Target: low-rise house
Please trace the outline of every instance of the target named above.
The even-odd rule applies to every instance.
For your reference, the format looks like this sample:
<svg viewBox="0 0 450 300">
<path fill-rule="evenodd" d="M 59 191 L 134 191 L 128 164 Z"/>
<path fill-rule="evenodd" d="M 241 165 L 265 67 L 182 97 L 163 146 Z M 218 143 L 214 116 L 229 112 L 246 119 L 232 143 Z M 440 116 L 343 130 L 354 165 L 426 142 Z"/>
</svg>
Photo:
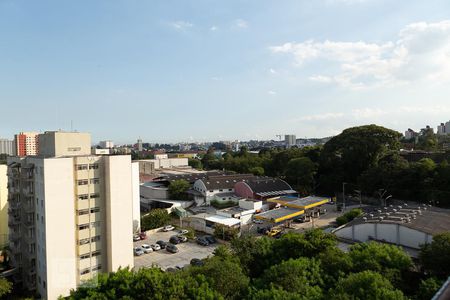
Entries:
<svg viewBox="0 0 450 300">
<path fill-rule="evenodd" d="M 244 198 L 263 200 L 279 196 L 291 195 L 292 196 L 297 195 L 297 193 L 288 183 L 283 180 L 277 178 L 263 177 L 256 178 L 252 178 L 251 180 L 236 183 L 235 188 L 235 192 L 237 196 Z"/>
</svg>

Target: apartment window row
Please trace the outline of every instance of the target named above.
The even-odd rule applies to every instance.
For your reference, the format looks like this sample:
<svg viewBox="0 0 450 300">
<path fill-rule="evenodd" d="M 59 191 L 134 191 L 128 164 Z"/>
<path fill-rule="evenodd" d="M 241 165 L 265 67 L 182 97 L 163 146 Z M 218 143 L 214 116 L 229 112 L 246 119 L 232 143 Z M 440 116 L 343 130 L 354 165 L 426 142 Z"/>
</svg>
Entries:
<svg viewBox="0 0 450 300">
<path fill-rule="evenodd" d="M 100 241 L 101 237 L 99 236 L 95 236 L 89 239 L 89 238 L 79 240 L 79 245 L 83 245 L 88 244 L 91 242 L 95 242 Z"/>
<path fill-rule="evenodd" d="M 77 180 L 77 184 L 80 186 L 83 185 L 87 185 L 88 183 L 93 184 L 99 184 L 100 182 L 99 178 L 91 178 L 90 180 L 86 179 L 83 179 Z"/>
<path fill-rule="evenodd" d="M 94 207 L 96 208 L 86 209 L 78 210 L 78 215 L 87 215 L 85 214 L 100 212 L 100 208 L 98 207 Z"/>
<path fill-rule="evenodd" d="M 99 221 L 95 221 L 97 222 L 91 222 L 89 226 L 89 223 L 83 224 L 78 225 L 78 229 L 81 230 L 92 228 L 100 227 L 101 226 L 101 222 Z"/>
<path fill-rule="evenodd" d="M 77 165 L 77 170 L 83 170 L 94 169 L 98 169 L 98 164 L 93 164 L 89 165 L 85 164 L 81 164 Z"/>
<path fill-rule="evenodd" d="M 82 194 L 78 195 L 78 199 L 81 200 L 86 200 L 90 198 L 92 199 L 97 198 L 101 197 L 100 196 L 98 193 L 94 193 L 89 195 L 87 194 Z"/>
<path fill-rule="evenodd" d="M 95 257 L 101 255 L 101 251 L 99 250 L 89 253 L 84 254 L 79 256 L 80 260 L 85 259 L 87 259 L 91 257 Z"/>
<path fill-rule="evenodd" d="M 89 268 L 85 268 L 87 269 L 84 269 L 80 271 L 80 275 L 82 275 L 89 274 L 91 271 L 91 269 Z M 92 271 L 92 272 L 96 271 L 101 270 L 101 265 L 99 265 L 92 267 Z"/>
</svg>

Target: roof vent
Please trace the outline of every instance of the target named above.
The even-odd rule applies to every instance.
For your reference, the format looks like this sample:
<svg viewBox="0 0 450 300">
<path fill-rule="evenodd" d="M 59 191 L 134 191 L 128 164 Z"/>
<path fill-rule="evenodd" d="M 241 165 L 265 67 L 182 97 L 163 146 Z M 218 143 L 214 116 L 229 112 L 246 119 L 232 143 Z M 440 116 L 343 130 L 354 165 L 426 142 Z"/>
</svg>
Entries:
<svg viewBox="0 0 450 300">
<path fill-rule="evenodd" d="M 399 209 L 402 209 L 402 206 L 398 206 Z"/>
<path fill-rule="evenodd" d="M 367 217 L 363 217 L 363 221 L 366 222 L 367 222 Z"/>
<path fill-rule="evenodd" d="M 408 206 L 408 204 L 406 203 L 402 204 L 405 206 Z"/>
<path fill-rule="evenodd" d="M 397 209 L 393 209 L 393 212 L 397 212 Z"/>
<path fill-rule="evenodd" d="M 379 221 L 383 221 L 384 218 L 383 217 L 379 217 Z"/>
<path fill-rule="evenodd" d="M 381 210 L 377 210 L 378 213 L 382 213 L 382 211 Z"/>
<path fill-rule="evenodd" d="M 373 214 L 369 214 L 369 215 L 372 219 L 374 216 Z"/>
<path fill-rule="evenodd" d="M 392 204 L 388 206 L 392 208 L 394 206 Z"/>
</svg>

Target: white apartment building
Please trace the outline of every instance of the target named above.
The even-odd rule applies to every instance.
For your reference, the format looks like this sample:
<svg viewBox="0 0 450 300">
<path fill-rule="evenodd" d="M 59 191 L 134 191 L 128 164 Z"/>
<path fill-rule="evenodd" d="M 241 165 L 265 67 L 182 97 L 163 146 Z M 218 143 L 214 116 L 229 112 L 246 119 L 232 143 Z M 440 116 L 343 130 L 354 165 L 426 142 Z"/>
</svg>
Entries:
<svg viewBox="0 0 450 300">
<path fill-rule="evenodd" d="M 57 299 L 60 295 L 67 296 L 70 291 L 99 273 L 116 271 L 120 267 L 133 266 L 133 246 L 132 235 L 134 231 L 135 207 L 134 199 L 139 199 L 139 184 L 136 172 L 137 166 L 133 167 L 130 156 L 101 156 L 91 155 L 91 146 L 90 135 L 86 133 L 62 132 L 46 132 L 39 137 L 40 149 L 40 156 L 14 157 L 8 159 L 9 201 L 9 218 L 11 261 L 17 272 L 15 280 L 23 283 L 23 288 L 38 293 L 43 299 Z"/>
<path fill-rule="evenodd" d="M 285 135 L 285 144 L 287 148 L 290 148 L 296 145 L 296 135 Z"/>
<path fill-rule="evenodd" d="M 7 244 L 8 238 L 8 204 L 7 200 L 8 196 L 8 190 L 7 185 L 8 181 L 7 176 L 7 165 L 0 165 L 0 248 Z"/>
<path fill-rule="evenodd" d="M 110 140 L 105 140 L 107 141 L 101 141 L 99 142 L 99 146 L 103 149 L 109 149 L 114 148 L 114 142 Z"/>
<path fill-rule="evenodd" d="M 11 156 L 14 155 L 15 151 L 14 142 L 13 140 L 4 139 L 0 139 L 0 154 L 6 154 Z"/>
</svg>

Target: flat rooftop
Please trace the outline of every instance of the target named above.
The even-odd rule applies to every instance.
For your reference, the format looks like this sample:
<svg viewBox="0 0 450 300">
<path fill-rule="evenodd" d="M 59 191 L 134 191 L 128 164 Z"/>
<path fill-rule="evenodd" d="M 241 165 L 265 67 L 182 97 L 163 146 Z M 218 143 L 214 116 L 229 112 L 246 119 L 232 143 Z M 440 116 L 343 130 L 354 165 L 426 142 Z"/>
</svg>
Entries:
<svg viewBox="0 0 450 300">
<path fill-rule="evenodd" d="M 281 205 L 300 209 L 307 209 L 327 203 L 330 201 L 330 198 L 324 197 L 310 196 L 302 198 L 286 196 L 281 196 L 283 197 L 272 198 L 267 200 L 268 202 L 277 203 Z"/>
<path fill-rule="evenodd" d="M 303 214 L 304 214 L 304 210 L 300 210 L 292 208 L 277 208 L 279 209 L 274 209 L 255 215 L 256 220 L 257 219 L 269 221 L 274 223 L 278 223 L 282 221 L 294 218 Z"/>
</svg>

